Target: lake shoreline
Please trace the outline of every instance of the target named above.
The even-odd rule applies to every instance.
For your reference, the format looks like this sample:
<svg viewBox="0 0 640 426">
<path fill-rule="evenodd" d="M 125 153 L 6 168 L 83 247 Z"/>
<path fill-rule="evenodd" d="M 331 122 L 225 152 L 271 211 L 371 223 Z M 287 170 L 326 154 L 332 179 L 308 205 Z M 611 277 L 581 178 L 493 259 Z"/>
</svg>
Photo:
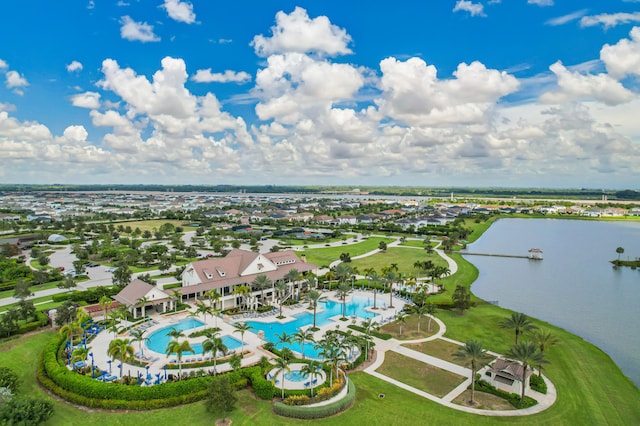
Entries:
<svg viewBox="0 0 640 426">
<path fill-rule="evenodd" d="M 590 287 L 582 288 L 590 278 L 562 277 L 568 281 L 575 280 L 576 284 L 568 285 L 560 278 L 545 276 L 541 271 L 544 267 L 527 264 L 519 264 L 515 265 L 507 260 L 489 259 L 469 256 L 463 258 L 479 270 L 478 275 L 469 286 L 472 293 L 481 300 L 497 302 L 500 307 L 508 310 L 521 312 L 565 330 L 595 346 L 609 356 L 625 377 L 631 381 L 636 388 L 640 387 L 639 366 L 632 352 L 633 338 L 628 344 L 622 341 L 622 336 L 615 336 L 620 330 L 609 330 L 609 328 L 619 328 L 614 322 L 607 323 L 604 313 L 617 312 L 618 303 L 629 303 L 628 298 L 637 299 L 637 293 L 622 293 L 628 290 L 623 287 L 622 272 L 611 274 L 610 257 L 601 258 L 597 265 L 600 282 L 595 283 L 602 288 L 596 288 L 594 296 L 572 302 L 581 295 L 569 294 L 579 288 L 578 293 L 589 292 L 594 289 Z M 520 219 L 509 218 L 496 218 L 482 234 L 475 236 L 473 243 L 485 248 L 499 243 L 512 248 L 517 245 L 511 241 L 501 241 L 505 236 L 501 234 L 505 228 L 503 219 L 509 219 L 509 237 L 519 235 L 515 240 L 522 239 L 514 224 Z M 597 318 L 587 317 L 585 311 L 599 310 L 603 318 L 603 324 L 590 325 L 598 322 Z M 584 263 L 584 268 L 593 267 L 592 263 L 598 263 L 598 256 L 594 255 Z M 506 284 L 501 281 L 508 281 L 503 275 L 523 277 L 516 284 L 512 281 Z M 551 232 L 555 244 L 561 245 L 566 235 L 557 235 Z M 544 261 L 548 264 L 561 262 L 556 253 L 552 258 Z M 568 297 L 566 305 L 558 306 L 560 302 L 554 301 L 556 296 L 560 299 Z M 572 315 L 584 316 L 585 322 L 581 323 L 577 320 L 573 323 Z M 623 301 L 619 302 L 613 300 L 617 290 L 621 292 Z M 491 241 L 484 238 L 489 229 L 499 234 L 492 234 Z M 550 227 L 548 221 L 541 221 L 536 224 L 538 228 L 542 226 Z M 637 231 L 638 221 L 629 221 L 625 223 L 633 224 L 633 231 Z M 592 223 L 597 222 L 610 224 L 613 222 L 588 220 L 582 223 Z M 539 305 L 555 304 L 555 311 Z M 564 226 L 554 223 L 553 228 L 556 232 Z M 604 289 L 603 284 L 611 280 L 615 281 Z M 518 290 L 514 291 L 513 285 L 523 289 L 522 295 Z M 561 252 L 559 257 L 576 255 Z M 536 294 L 535 287 L 544 287 Z M 567 269 L 569 273 L 573 273 L 571 264 Z M 558 248 L 549 246 L 551 253 Z M 601 291 L 600 296 L 603 301 L 598 299 L 597 291 Z M 617 226 L 621 221 L 612 223 Z M 618 268 L 627 269 L 630 274 L 631 268 Z M 618 313 L 617 317 L 626 313 Z M 636 253 L 634 248 L 630 253 Z M 518 242 L 522 249 L 522 242 Z M 469 251 L 483 251 L 473 249 Z M 626 317 L 622 317 L 623 324 Z"/>
</svg>

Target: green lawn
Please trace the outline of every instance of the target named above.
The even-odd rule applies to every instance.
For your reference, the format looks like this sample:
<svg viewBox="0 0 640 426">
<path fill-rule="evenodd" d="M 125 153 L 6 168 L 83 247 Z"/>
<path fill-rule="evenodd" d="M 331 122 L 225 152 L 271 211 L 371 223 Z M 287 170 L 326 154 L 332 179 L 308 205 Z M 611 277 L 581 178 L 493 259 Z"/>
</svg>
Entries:
<svg viewBox="0 0 640 426">
<path fill-rule="evenodd" d="M 554 358 L 567 354 L 565 360 L 548 366 L 549 375 L 558 387 L 559 398 L 554 406 L 540 414 L 524 417 L 492 418 L 468 414 L 450 409 L 420 397 L 362 372 L 351 373 L 349 377 L 356 383 L 357 395 L 354 406 L 345 413 L 327 419 L 311 422 L 315 424 L 326 425 L 362 424 L 364 418 L 369 425 L 401 425 L 416 424 L 416 419 L 428 418 L 430 424 L 532 424 L 621 425 L 640 424 L 639 391 L 621 373 L 608 357 L 591 345 L 574 336 L 568 342 L 553 348 Z M 201 402 L 171 409 L 156 410 L 148 412 L 106 412 L 91 410 L 88 416 L 86 410 L 76 408 L 54 398 L 55 414 L 47 425 L 76 424 L 103 426 L 136 424 L 140 426 L 147 425 L 199 425 L 212 424 L 216 418 L 206 413 Z M 18 372 L 23 380 L 22 392 L 49 398 L 35 383 L 35 364 L 41 349 L 54 333 L 48 332 L 22 337 L 0 344 L 0 365 L 7 366 Z M 255 400 L 247 390 L 238 394 L 240 402 L 237 409 L 230 415 L 236 425 L 300 425 L 300 421 L 278 417 L 271 412 L 271 402 Z M 578 358 L 593 364 L 587 371 L 582 371 L 582 364 L 574 365 L 576 358 L 571 353 L 576 350 L 581 354 Z M 562 332 L 561 337 L 565 338 L 570 333 Z M 589 374 L 596 375 L 591 379 L 585 378 Z M 381 393 L 385 395 L 384 399 L 377 397 Z"/>
<path fill-rule="evenodd" d="M 440 339 L 436 339 L 431 341 L 413 344 L 405 344 L 406 347 L 450 362 L 465 367 L 469 366 L 463 361 L 456 359 L 454 355 L 462 346 Z M 483 366 L 493 361 L 494 357 L 487 355 L 482 364 Z"/>
<path fill-rule="evenodd" d="M 385 352 L 385 361 L 376 371 L 380 373 L 423 391 L 442 398 L 467 378 L 406 356 L 397 353 L 392 351 Z"/>
<path fill-rule="evenodd" d="M 430 260 L 436 265 L 443 266 L 447 266 L 447 262 L 435 253 L 429 254 L 425 251 L 412 248 L 391 247 L 386 250 L 364 258 L 352 261 L 351 265 L 358 268 L 361 273 L 368 268 L 372 268 L 380 273 L 382 268 L 386 267 L 394 263 L 398 265 L 398 272 L 407 276 L 411 275 L 415 276 L 420 272 L 424 275 L 423 271 L 419 271 L 413 266 L 416 261 L 423 261 Z"/>
<path fill-rule="evenodd" d="M 385 325 L 380 328 L 380 332 L 391 334 L 393 338 L 401 340 L 408 340 L 424 338 L 434 335 L 439 331 L 439 326 L 435 321 L 431 320 L 431 331 L 428 331 L 428 327 L 429 317 L 423 316 L 420 320 L 420 332 L 418 332 L 418 315 L 414 314 L 407 316 L 404 324 L 399 321 L 395 321 Z M 385 300 L 388 302 L 388 297 L 383 296 L 382 294 L 383 304 Z M 402 334 L 400 334 L 400 328 L 402 325 Z"/>
<path fill-rule="evenodd" d="M 620 370 L 607 354 L 581 338 L 544 322 L 535 320 L 537 325 L 550 329 L 562 342 L 546 351 L 550 363 L 545 368 L 545 374 L 554 382 L 558 392 L 558 400 L 551 408 L 533 416 L 497 418 L 472 415 L 453 410 L 415 395 L 362 372 L 349 374 L 357 389 L 357 396 L 353 407 L 341 415 L 312 422 L 323 425 L 366 424 L 375 425 L 399 425 L 416 424 L 416 419 L 427 419 L 430 424 L 529 424 L 623 425 L 640 424 L 640 391 Z M 90 411 L 82 410 L 55 399 L 55 415 L 47 424 L 120 425 L 160 425 L 164 424 L 185 425 L 213 424 L 215 417 L 205 413 L 202 402 L 175 408 L 138 413 Z M 506 352 L 513 343 L 513 332 L 496 327 L 499 320 L 510 315 L 510 311 L 485 303 L 479 303 L 464 315 L 441 309 L 436 315 L 447 324 L 446 336 L 463 342 L 472 338 L 481 342 L 488 349 L 502 353 Z M 35 366 L 38 355 L 53 332 L 49 331 L 0 343 L 0 365 L 11 367 L 23 377 L 23 393 L 48 397 L 35 383 Z M 299 425 L 301 421 L 281 418 L 272 413 L 270 402 L 255 400 L 248 390 L 239 393 L 240 406 L 230 416 L 236 425 Z M 459 255 L 453 254 L 459 266 L 458 273 L 445 279 L 445 292 L 431 298 L 449 301 L 456 284 L 469 286 L 477 276 L 478 270 Z M 373 249 L 359 244 L 348 246 L 353 257 L 353 248 L 359 246 L 363 253 Z M 336 259 L 345 247 L 336 247 L 332 259 Z M 379 239 L 371 238 L 367 243 L 377 247 Z M 404 375 L 410 377 L 409 368 Z M 408 252 L 420 250 L 403 249 Z"/>
<path fill-rule="evenodd" d="M 62 281 L 55 281 L 46 283 L 35 285 L 30 286 L 30 291 L 34 293 L 40 291 L 53 288 L 57 288 L 58 284 Z M 4 291 L 0 291 L 0 299 L 14 296 L 14 290 L 6 290 Z"/>
<path fill-rule="evenodd" d="M 295 252 L 299 255 L 306 254 L 307 262 L 321 266 L 327 266 L 332 262 L 340 258 L 341 253 L 348 252 L 352 258 L 353 257 L 367 253 L 378 248 L 380 241 L 384 241 L 388 244 L 394 240 L 390 238 L 376 237 L 371 237 L 363 241 L 355 244 L 341 245 L 341 246 L 313 249 L 308 249 L 303 252 Z"/>
<path fill-rule="evenodd" d="M 402 246 L 412 247 L 416 247 L 424 249 L 425 245 L 423 240 L 417 240 L 411 239 L 413 240 L 404 240 L 406 241 L 400 243 L 399 245 Z"/>
</svg>

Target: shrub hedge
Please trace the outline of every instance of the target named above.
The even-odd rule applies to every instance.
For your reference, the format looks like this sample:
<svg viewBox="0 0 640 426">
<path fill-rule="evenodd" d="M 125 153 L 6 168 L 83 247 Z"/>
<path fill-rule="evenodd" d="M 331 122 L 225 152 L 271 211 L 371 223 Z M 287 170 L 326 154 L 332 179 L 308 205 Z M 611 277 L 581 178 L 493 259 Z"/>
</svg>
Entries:
<svg viewBox="0 0 640 426">
<path fill-rule="evenodd" d="M 381 333 L 377 331 L 373 330 L 371 330 L 369 335 L 379 338 L 383 340 L 388 340 L 392 338 L 392 335 L 387 333 Z M 363 327 L 356 325 L 351 324 L 351 325 L 346 326 L 349 328 L 360 332 L 366 334 L 366 329 Z"/>
<path fill-rule="evenodd" d="M 475 390 L 484 392 L 492 394 L 504 399 L 511 403 L 515 408 L 520 409 L 531 407 L 537 405 L 538 402 L 534 399 L 530 397 L 526 396 L 523 404 L 521 401 L 521 396 L 515 393 L 509 393 L 502 390 L 498 389 L 487 382 L 483 380 L 476 380 L 476 385 Z"/>
<path fill-rule="evenodd" d="M 356 395 L 356 388 L 352 381 L 349 381 L 347 395 L 340 400 L 323 406 L 307 406 L 287 405 L 281 402 L 276 402 L 273 407 L 275 413 L 282 416 L 307 420 L 328 417 L 344 411 L 352 405 Z"/>
<path fill-rule="evenodd" d="M 71 402 L 93 408 L 144 410 L 167 407 L 194 402 L 205 399 L 207 394 L 207 386 L 212 377 L 196 377 L 184 380 L 146 387 L 136 386 L 126 386 L 113 383 L 104 383 L 70 370 L 66 366 L 60 355 L 65 343 L 65 338 L 56 335 L 45 347 L 41 355 L 37 373 L 39 382 L 50 391 Z M 240 388 L 251 383 L 257 396 L 264 399 L 272 399 L 274 394 L 274 388 L 270 381 L 265 379 L 260 368 L 256 366 L 248 368 L 235 372 L 226 373 L 236 388 Z"/>
<path fill-rule="evenodd" d="M 547 393 L 547 387 L 546 383 L 543 378 L 533 374 L 530 377 L 530 386 L 532 390 L 545 394 Z"/>
</svg>

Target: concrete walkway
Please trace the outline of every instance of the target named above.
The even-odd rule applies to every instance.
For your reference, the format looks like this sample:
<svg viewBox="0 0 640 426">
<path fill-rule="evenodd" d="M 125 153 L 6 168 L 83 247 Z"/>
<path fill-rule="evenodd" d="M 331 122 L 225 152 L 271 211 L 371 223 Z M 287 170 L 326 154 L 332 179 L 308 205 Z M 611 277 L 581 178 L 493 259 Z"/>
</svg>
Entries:
<svg viewBox="0 0 640 426">
<path fill-rule="evenodd" d="M 401 341 L 396 339 L 384 340 L 374 338 L 376 354 L 376 361 L 365 369 L 366 373 L 427 399 L 453 409 L 473 414 L 504 417 L 511 416 L 524 416 L 542 412 L 554 404 L 557 397 L 555 386 L 543 375 L 544 380 L 547 385 L 547 394 L 541 394 L 530 389 L 526 390 L 526 395 L 538 401 L 537 405 L 525 409 L 507 410 L 487 410 L 474 408 L 456 404 L 452 402 L 471 385 L 471 370 L 453 363 L 413 350 L 404 346 L 405 344 L 427 342 L 432 340 L 441 339 L 462 346 L 463 343 L 443 336 L 446 331 L 446 326 L 442 321 L 434 317 L 440 328 L 436 334 L 423 339 Z M 385 355 L 389 350 L 416 360 L 468 378 L 442 398 L 413 387 L 376 371 L 384 362 Z M 489 366 L 482 368 L 478 373 L 483 374 Z M 497 358 L 500 354 L 488 352 Z"/>
</svg>

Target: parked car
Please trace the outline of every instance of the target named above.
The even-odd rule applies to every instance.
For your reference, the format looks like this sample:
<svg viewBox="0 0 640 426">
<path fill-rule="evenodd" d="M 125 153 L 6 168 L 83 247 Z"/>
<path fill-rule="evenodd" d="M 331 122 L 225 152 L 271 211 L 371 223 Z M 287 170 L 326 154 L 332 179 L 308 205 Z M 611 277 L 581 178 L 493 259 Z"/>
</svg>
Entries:
<svg viewBox="0 0 640 426">
<path fill-rule="evenodd" d="M 87 267 L 95 267 L 99 266 L 99 264 L 94 262 L 90 262 L 85 265 Z"/>
<path fill-rule="evenodd" d="M 63 266 L 61 266 L 57 268 L 61 271 L 64 271 L 65 269 L 65 267 Z"/>
<path fill-rule="evenodd" d="M 107 272 L 113 272 L 118 268 L 114 267 L 110 267 L 105 270 Z"/>
</svg>

